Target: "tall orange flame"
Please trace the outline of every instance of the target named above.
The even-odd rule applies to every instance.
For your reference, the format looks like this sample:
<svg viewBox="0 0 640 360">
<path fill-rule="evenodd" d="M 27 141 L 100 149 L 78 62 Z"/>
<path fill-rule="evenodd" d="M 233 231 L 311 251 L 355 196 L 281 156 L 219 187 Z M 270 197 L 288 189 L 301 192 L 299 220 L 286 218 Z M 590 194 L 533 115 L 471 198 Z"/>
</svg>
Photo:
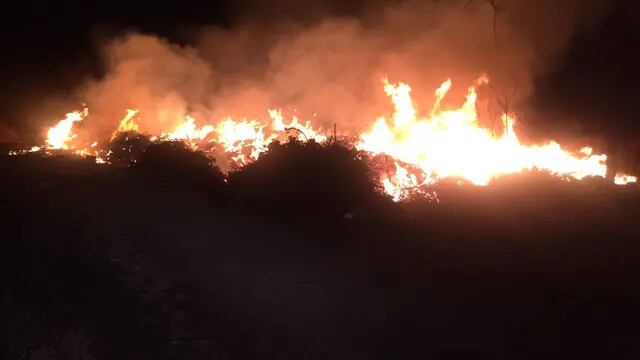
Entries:
<svg viewBox="0 0 640 360">
<path fill-rule="evenodd" d="M 404 83 L 392 84 L 385 80 L 385 92 L 390 96 L 395 108 L 391 124 L 383 117 L 379 118 L 368 133 L 362 134 L 356 148 L 376 154 L 386 154 L 403 163 L 409 164 L 423 171 L 426 176 L 422 184 L 413 184 L 414 186 L 433 183 L 441 179 L 452 177 L 462 178 L 476 185 L 486 185 L 495 178 L 533 168 L 547 171 L 551 174 L 581 179 L 587 176 L 606 176 L 606 154 L 571 154 L 554 141 L 541 145 L 526 146 L 520 143 L 515 131 L 515 118 L 507 114 L 502 115 L 503 127 L 502 135 L 496 136 L 490 130 L 480 126 L 476 106 L 476 86 L 488 82 L 483 76 L 467 92 L 466 100 L 460 108 L 448 110 L 441 110 L 440 103 L 451 86 L 451 81 L 447 80 L 436 91 L 436 101 L 430 114 L 424 117 L 418 117 L 410 95 L 411 88 Z M 396 170 L 396 177 L 387 178 L 386 190 L 398 199 L 407 185 L 406 173 Z"/>
</svg>

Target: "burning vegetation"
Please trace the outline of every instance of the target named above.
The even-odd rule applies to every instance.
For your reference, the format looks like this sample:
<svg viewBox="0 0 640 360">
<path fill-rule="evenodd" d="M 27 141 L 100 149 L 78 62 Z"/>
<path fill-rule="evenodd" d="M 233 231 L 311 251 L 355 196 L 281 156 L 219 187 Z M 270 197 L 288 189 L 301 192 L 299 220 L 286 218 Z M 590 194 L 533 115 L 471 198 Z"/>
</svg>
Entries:
<svg viewBox="0 0 640 360">
<path fill-rule="evenodd" d="M 337 132 L 335 126 L 332 132 L 314 126 L 311 121 L 300 121 L 296 115 L 287 121 L 280 110 L 268 109 L 269 120 L 228 118 L 199 125 L 193 116 L 187 115 L 175 126 L 157 134 L 147 133 L 136 120 L 145 115 L 136 110 L 129 109 L 108 140 L 95 139 L 84 143 L 76 140 L 78 135 L 74 125 L 84 121 L 91 121 L 88 109 L 72 112 L 48 130 L 44 144 L 25 151 L 12 151 L 11 155 L 38 151 L 46 153 L 58 150 L 70 151 L 81 156 L 94 156 L 98 164 L 112 163 L 133 164 L 149 143 L 181 142 L 190 149 L 203 152 L 212 160 L 219 159 L 226 171 L 247 166 L 259 158 L 275 142 L 297 141 L 332 144 L 339 141 L 348 148 L 361 152 L 361 158 L 383 156 L 390 159 L 384 167 L 377 167 L 374 175 L 386 193 L 396 201 L 404 199 L 410 195 L 421 194 L 433 199 L 438 198 L 431 190 L 432 186 L 445 179 L 455 179 L 481 186 L 503 176 L 536 169 L 568 180 L 607 176 L 606 155 L 594 153 L 591 147 L 584 147 L 578 152 L 567 151 L 554 141 L 543 144 L 525 145 L 519 140 L 515 115 L 510 113 L 500 114 L 498 125 L 492 128 L 482 126 L 476 104 L 478 96 L 477 88 L 490 82 L 484 74 L 469 88 L 462 104 L 458 106 L 446 107 L 442 103 L 453 84 L 450 78 L 435 90 L 435 102 L 427 115 L 419 115 L 411 95 L 411 87 L 404 83 L 394 83 L 384 80 L 384 91 L 391 100 L 394 110 L 390 117 L 383 116 L 369 124 L 359 136 L 349 138 Z M 636 176 L 616 172 L 613 183 L 622 185 L 637 182 Z"/>
</svg>

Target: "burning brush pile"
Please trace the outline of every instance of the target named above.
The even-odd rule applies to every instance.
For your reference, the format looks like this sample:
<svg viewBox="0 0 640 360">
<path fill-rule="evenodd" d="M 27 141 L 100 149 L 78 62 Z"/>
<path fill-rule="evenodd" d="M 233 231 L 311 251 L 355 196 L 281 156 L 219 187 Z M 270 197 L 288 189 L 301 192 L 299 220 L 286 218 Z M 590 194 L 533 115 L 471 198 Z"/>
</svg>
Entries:
<svg viewBox="0 0 640 360">
<path fill-rule="evenodd" d="M 316 128 L 311 121 L 301 121 L 296 115 L 287 120 L 280 110 L 272 109 L 267 111 L 268 119 L 225 119 L 205 122 L 186 114 L 175 126 L 157 134 L 148 133 L 138 125 L 138 120 L 145 115 L 134 109 L 127 109 L 124 118 L 118 123 L 114 120 L 114 130 L 110 138 L 82 142 L 77 139 L 83 123 L 91 121 L 90 110 L 86 108 L 68 113 L 65 118 L 47 130 L 44 144 L 27 149 L 11 151 L 9 155 L 70 153 L 86 157 L 94 157 L 97 164 L 134 165 L 150 144 L 181 141 L 190 150 L 201 152 L 214 161 L 227 173 L 250 165 L 269 149 L 271 144 L 292 141 L 304 143 L 331 144 L 338 143 L 357 153 L 357 157 L 368 162 L 376 182 L 395 202 L 417 195 L 438 201 L 434 185 L 446 179 L 453 179 L 459 184 L 487 185 L 498 178 L 531 170 L 539 170 L 568 181 L 581 180 L 588 177 L 607 178 L 607 155 L 595 153 L 590 146 L 571 152 L 553 141 L 543 144 L 525 145 L 518 139 L 516 119 L 513 114 L 503 113 L 493 127 L 484 127 L 479 119 L 476 88 L 487 85 L 489 79 L 484 74 L 469 88 L 461 106 L 445 107 L 442 103 L 453 83 L 449 79 L 435 90 L 435 102 L 428 114 L 418 114 L 412 98 L 410 86 L 404 83 L 392 83 L 385 79 L 383 89 L 392 102 L 394 110 L 390 116 L 381 116 L 356 136 L 344 136 L 335 129 Z M 619 172 L 610 177 L 617 186 L 637 182 L 636 176 Z"/>
</svg>

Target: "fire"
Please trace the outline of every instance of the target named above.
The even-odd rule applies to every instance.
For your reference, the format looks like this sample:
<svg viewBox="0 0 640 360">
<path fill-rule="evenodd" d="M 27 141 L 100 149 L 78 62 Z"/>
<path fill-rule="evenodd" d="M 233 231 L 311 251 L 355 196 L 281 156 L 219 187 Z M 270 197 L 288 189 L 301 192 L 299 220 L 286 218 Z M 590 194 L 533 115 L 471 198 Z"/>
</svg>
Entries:
<svg viewBox="0 0 640 360">
<path fill-rule="evenodd" d="M 428 114 L 419 114 L 411 96 L 411 87 L 404 83 L 392 83 L 385 79 L 383 89 L 390 99 L 394 109 L 390 117 L 383 116 L 374 121 L 367 132 L 362 134 L 352 145 L 358 150 L 375 155 L 383 155 L 391 159 L 391 165 L 377 173 L 384 191 L 397 201 L 417 192 L 437 202 L 437 196 L 430 186 L 445 178 L 457 178 L 459 183 L 466 182 L 482 186 L 501 176 L 533 169 L 541 170 L 568 180 L 594 176 L 605 177 L 607 172 L 606 155 L 594 153 L 593 148 L 585 147 L 573 154 L 552 141 L 541 145 L 524 145 L 516 135 L 516 120 L 514 114 L 503 114 L 500 118 L 502 126 L 499 130 L 485 128 L 481 125 L 476 105 L 477 87 L 488 83 L 488 76 L 481 76 L 468 90 L 463 104 L 456 108 L 444 108 L 442 103 L 452 86 L 452 79 L 447 79 L 435 91 L 435 100 Z M 310 121 L 300 121 L 295 115 L 286 123 L 281 110 L 268 109 L 269 120 L 249 119 L 236 120 L 227 118 L 198 127 L 194 116 L 186 115 L 174 129 L 158 134 L 148 134 L 151 141 L 184 141 L 193 148 L 206 152 L 210 156 L 218 156 L 220 150 L 239 167 L 258 159 L 273 141 L 285 141 L 292 137 L 302 141 L 326 142 L 328 138 L 321 129 L 313 126 Z M 48 131 L 44 146 L 9 152 L 14 155 L 53 149 L 67 149 L 80 156 L 95 156 L 97 164 L 107 163 L 110 153 L 104 143 L 94 142 L 85 147 L 73 142 L 77 135 L 73 131 L 73 125 L 88 117 L 88 109 L 69 113 Z M 130 108 L 112 134 L 111 141 L 118 133 L 141 130 L 136 122 L 140 111 Z M 621 185 L 637 182 L 637 177 L 617 172 L 614 184 Z"/>
<path fill-rule="evenodd" d="M 57 125 L 48 129 L 46 143 L 47 147 L 53 149 L 68 149 L 69 147 L 67 143 L 74 139 L 77 135 L 72 132 L 72 129 L 75 122 L 82 121 L 88 114 L 88 110 L 86 107 L 84 110 L 71 112 L 66 115 L 65 119 L 59 121 Z"/>
<path fill-rule="evenodd" d="M 635 176 L 630 175 L 619 172 L 615 174 L 614 183 L 617 185 L 624 185 L 637 182 L 638 178 Z"/>
<path fill-rule="evenodd" d="M 382 184 L 386 193 L 392 197 L 394 201 L 399 201 L 405 197 L 408 189 L 415 188 L 420 185 L 420 183 L 415 174 L 410 173 L 407 169 L 396 162 L 395 164 L 395 173 L 392 177 L 386 176 L 382 178 Z"/>
<path fill-rule="evenodd" d="M 384 117 L 379 118 L 368 133 L 362 134 L 356 148 L 376 154 L 384 154 L 421 170 L 426 178 L 420 185 L 410 181 L 412 187 L 433 184 L 439 180 L 452 177 L 464 179 L 476 185 L 488 185 L 491 180 L 501 176 L 536 168 L 559 176 L 580 179 L 589 176 L 606 176 L 606 155 L 592 154 L 590 149 L 585 149 L 581 155 L 571 154 L 554 141 L 544 145 L 524 146 L 519 140 L 515 131 L 515 117 L 508 114 L 502 115 L 503 130 L 501 135 L 496 136 L 491 130 L 481 127 L 476 107 L 476 87 L 489 81 L 484 76 L 468 89 L 465 102 L 458 109 L 444 110 L 440 108 L 440 103 L 452 85 L 449 79 L 435 91 L 436 101 L 429 115 L 418 117 L 410 94 L 411 88 L 404 83 L 392 84 L 385 80 L 384 90 L 391 99 L 395 109 L 390 122 Z M 398 199 L 407 187 L 407 174 L 398 168 L 396 175 L 387 179 L 386 191 Z"/>
<path fill-rule="evenodd" d="M 118 133 L 132 131 L 138 131 L 139 127 L 135 121 L 135 117 L 138 115 L 139 111 L 134 109 L 127 109 L 127 113 L 124 118 L 120 122 L 118 127 L 112 135 L 111 140 L 112 140 L 116 137 Z"/>
<path fill-rule="evenodd" d="M 195 120 L 191 115 L 187 115 L 183 123 L 176 127 L 174 131 L 165 136 L 170 140 L 190 140 L 188 141 L 202 140 L 208 136 L 214 129 L 213 125 L 206 125 L 198 129 L 195 124 Z"/>
<path fill-rule="evenodd" d="M 217 138 L 215 142 L 222 145 L 225 152 L 233 154 L 232 159 L 238 164 L 243 165 L 252 160 L 256 160 L 261 153 L 267 150 L 267 146 L 277 137 L 274 135 L 266 136 L 264 130 L 265 126 L 261 125 L 259 121 L 255 120 L 251 120 L 235 121 L 229 118 L 224 120 L 217 126 L 216 130 Z"/>
<path fill-rule="evenodd" d="M 326 140 L 327 136 L 319 133 L 319 130 L 314 129 L 311 125 L 311 121 L 307 121 L 303 124 L 299 122 L 297 117 L 293 116 L 290 122 L 287 124 L 284 123 L 282 114 L 280 110 L 271 109 L 268 111 L 273 123 L 273 130 L 281 132 L 286 132 L 291 130 L 295 130 L 304 137 L 305 141 L 311 140 L 315 140 L 317 142 L 322 142 Z"/>
</svg>

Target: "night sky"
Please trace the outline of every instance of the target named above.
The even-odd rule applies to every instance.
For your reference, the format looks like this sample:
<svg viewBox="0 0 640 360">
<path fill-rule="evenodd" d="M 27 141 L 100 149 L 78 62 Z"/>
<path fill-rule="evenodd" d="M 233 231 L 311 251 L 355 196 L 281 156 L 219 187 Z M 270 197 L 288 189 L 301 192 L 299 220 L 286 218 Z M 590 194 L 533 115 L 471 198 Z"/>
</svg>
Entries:
<svg viewBox="0 0 640 360">
<path fill-rule="evenodd" d="M 609 15 L 595 27 L 577 35 L 572 42 L 560 66 L 546 78 L 539 79 L 534 104 L 543 110 L 560 112 L 565 115 L 570 113 L 572 118 L 582 119 L 579 124 L 590 134 L 600 134 L 611 139 L 619 138 L 629 146 L 633 146 L 640 134 L 639 110 L 637 103 L 639 92 L 637 85 L 640 80 L 640 27 L 640 7 L 636 1 L 620 1 Z M 552 129 L 562 127 L 563 123 L 555 124 L 550 122 L 543 125 Z"/>
<path fill-rule="evenodd" d="M 130 30 L 154 33 L 179 43 L 188 43 L 198 26 L 211 24 L 227 28 L 241 21 L 280 21 L 288 17 L 296 21 L 312 22 L 327 14 L 342 16 L 355 16 L 372 4 L 365 1 L 347 2 L 310 2 L 290 5 L 285 1 L 260 2 L 248 0 L 232 2 L 217 1 L 166 3 L 155 1 L 56 1 L 30 0 L 5 4 L 0 14 L 2 54 L 0 68 L 0 117 L 5 129 L 21 130 L 20 124 L 27 121 L 25 109 L 32 106 L 45 97 L 64 96 L 89 76 L 100 76 L 101 70 L 97 45 L 104 40 Z M 635 152 L 636 140 L 640 134 L 639 109 L 636 103 L 640 81 L 640 29 L 640 8 L 635 1 L 618 1 L 609 14 L 594 26 L 575 35 L 560 64 L 552 71 L 536 81 L 536 91 L 531 102 L 532 106 L 549 117 L 534 120 L 533 131 L 563 140 L 578 130 L 580 136 L 605 138 L 610 151 Z"/>
</svg>

